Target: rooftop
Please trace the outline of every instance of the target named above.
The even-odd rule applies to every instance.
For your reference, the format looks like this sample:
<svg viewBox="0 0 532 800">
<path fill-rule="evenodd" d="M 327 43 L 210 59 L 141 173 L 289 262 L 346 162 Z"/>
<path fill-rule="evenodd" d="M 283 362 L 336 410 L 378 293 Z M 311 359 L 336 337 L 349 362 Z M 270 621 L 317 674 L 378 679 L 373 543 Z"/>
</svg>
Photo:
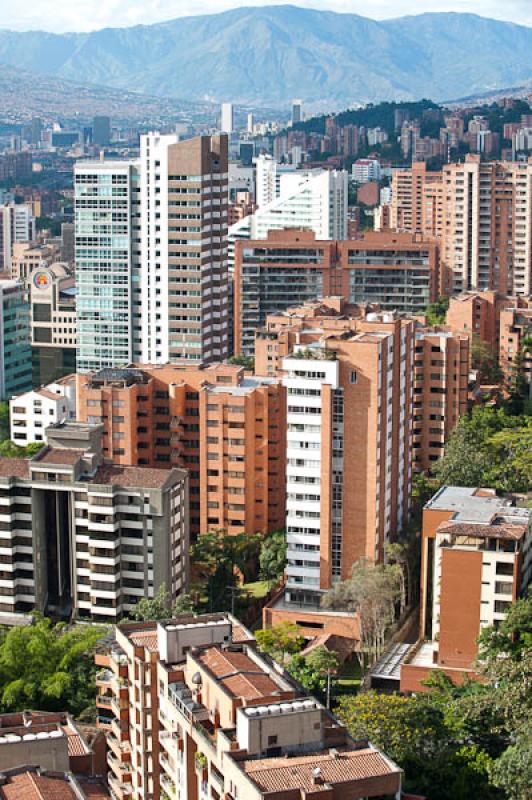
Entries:
<svg viewBox="0 0 532 800">
<path fill-rule="evenodd" d="M 11 458 L 9 457 L 0 457 L 0 477 L 5 478 L 9 478 L 13 477 L 20 478 L 30 478 L 29 469 L 30 460 L 25 458 L 15 457 Z"/>
<path fill-rule="evenodd" d="M 280 693 L 280 686 L 256 663 L 245 652 L 233 652 L 212 646 L 198 656 L 198 661 L 210 670 L 226 690 L 235 697 L 251 700 Z"/>
<path fill-rule="evenodd" d="M 446 533 L 455 536 L 479 538 L 490 538 L 511 540 L 518 541 L 524 537 L 528 529 L 528 525 L 511 523 L 502 520 L 495 520 L 495 524 L 485 525 L 461 523 L 456 523 L 453 521 L 444 521 L 438 527 L 437 532 L 444 534 Z"/>
<path fill-rule="evenodd" d="M 482 489 L 466 487 L 455 487 L 443 486 L 426 505 L 426 509 L 454 512 L 452 519 L 456 522 L 471 522 L 479 524 L 489 524 L 495 513 L 501 510 L 508 502 L 496 496 L 495 492 L 490 489 Z"/>
<path fill-rule="evenodd" d="M 59 448 L 50 447 L 35 456 L 33 463 L 57 465 L 60 466 L 74 466 L 85 453 L 83 449 Z"/>
<path fill-rule="evenodd" d="M 347 784 L 353 782 L 382 776 L 399 775 L 401 770 L 369 744 L 361 749 L 343 748 L 326 752 L 317 752 L 303 756 L 260 759 L 244 761 L 241 766 L 248 776 L 258 787 L 264 793 L 284 792 L 292 790 L 307 792 L 326 791 L 331 784 Z"/>
<path fill-rule="evenodd" d="M 162 489 L 173 474 L 181 476 L 183 475 L 182 471 L 175 469 L 159 469 L 146 467 L 103 465 L 97 471 L 88 481 L 91 484 L 114 485 L 122 486 L 128 488 Z"/>
<path fill-rule="evenodd" d="M 69 779 L 62 774 L 47 774 L 29 767 L 26 771 L 4 777 L 4 783 L 0 787 L 0 800 L 79 800 L 79 796 L 75 792 Z"/>
</svg>

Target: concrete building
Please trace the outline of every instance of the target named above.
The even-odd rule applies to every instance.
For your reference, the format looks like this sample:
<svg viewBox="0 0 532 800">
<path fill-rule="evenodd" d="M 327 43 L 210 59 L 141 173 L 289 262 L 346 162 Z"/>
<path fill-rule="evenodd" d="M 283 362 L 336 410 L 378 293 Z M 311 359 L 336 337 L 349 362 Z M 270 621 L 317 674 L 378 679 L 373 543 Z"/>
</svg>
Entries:
<svg viewBox="0 0 532 800">
<path fill-rule="evenodd" d="M 30 390 L 32 386 L 32 380 L 30 314 L 30 308 L 27 291 L 20 282 L 12 280 L 0 280 L 0 400 L 8 400 L 14 395 Z"/>
<path fill-rule="evenodd" d="M 0 206 L 0 272 L 11 272 L 13 250 L 13 246 L 18 243 L 29 243 L 35 239 L 35 220 L 32 213 L 31 206 L 26 204 L 9 204 L 4 206 Z"/>
<path fill-rule="evenodd" d="M 97 146 L 109 146 L 111 139 L 111 121 L 109 116 L 97 116 L 93 118 L 92 131 L 92 143 Z"/>
<path fill-rule="evenodd" d="M 50 770 L 56 772 L 71 772 L 78 776 L 104 776 L 107 771 L 105 737 L 101 732 L 87 731 L 84 725 L 75 722 L 69 713 L 38 711 L 25 711 L 0 714 L 0 774 L 23 764 L 32 764 L 43 770 Z"/>
<path fill-rule="evenodd" d="M 260 239 L 237 243 L 236 254 L 234 301 L 234 347 L 236 353 L 253 354 L 255 331 L 264 325 L 268 315 L 324 296 L 342 296 L 351 304 L 377 303 L 382 310 L 412 313 L 421 313 L 438 295 L 439 275 L 439 255 L 437 243 L 409 234 L 399 234 L 388 231 L 368 233 L 359 239 L 340 241 L 320 240 L 310 231 L 270 231 L 266 240 Z"/>
<path fill-rule="evenodd" d="M 294 99 L 292 102 L 292 113 L 291 117 L 292 121 L 292 125 L 295 125 L 303 121 L 303 110 L 302 112 L 303 105 L 303 101 L 299 99 Z"/>
<path fill-rule="evenodd" d="M 10 436 L 13 443 L 23 446 L 33 443 L 45 441 L 45 431 L 48 426 L 67 421 L 76 419 L 76 377 L 72 375 L 56 382 L 14 397 L 10 401 Z"/>
<path fill-rule="evenodd" d="M 188 498 L 187 475 L 184 471 L 115 466 L 104 462 L 101 446 L 101 426 L 64 422 L 46 429 L 48 444 L 33 458 L 0 458 L 0 502 L 3 522 L 0 540 L 3 562 L 0 583 L 0 618 L 12 619 L 35 610 L 68 619 L 72 616 L 98 621 L 116 621 L 129 612 L 141 597 L 153 597 L 163 583 L 175 598 L 188 586 Z"/>
<path fill-rule="evenodd" d="M 54 263 L 47 269 L 36 269 L 32 274 L 30 285 L 32 360 L 34 385 L 39 386 L 50 383 L 76 371 L 77 318 L 75 277 L 70 271 L 66 264 Z"/>
<path fill-rule="evenodd" d="M 524 508 L 516 508 L 507 500 L 497 497 L 493 490 L 456 487 L 443 487 L 429 502 L 423 511 L 420 640 L 401 667 L 400 684 L 401 691 L 424 691 L 423 682 L 435 668 L 441 670 L 455 682 L 463 682 L 464 676 L 475 677 L 474 666 L 478 651 L 477 640 L 482 629 L 503 620 L 512 602 L 526 593 L 532 577 L 532 510 Z"/>
<path fill-rule="evenodd" d="M 413 434 L 413 447 L 414 467 L 419 470 L 427 471 L 444 455 L 446 442 L 460 419 L 468 411 L 468 394 L 470 351 L 470 340 L 467 334 L 428 330 L 416 332 L 414 371 Z"/>
<path fill-rule="evenodd" d="M 177 136 L 152 133 L 141 138 L 141 155 L 138 161 L 76 162 L 76 252 L 78 296 L 78 369 L 83 372 L 109 367 L 125 366 L 136 359 L 146 363 L 166 363 L 170 361 L 191 361 L 197 364 L 223 359 L 227 356 L 228 275 L 227 270 L 227 136 L 201 137 L 180 142 Z"/>
<path fill-rule="evenodd" d="M 220 129 L 221 133 L 230 134 L 234 131 L 234 111 L 232 103 L 224 102 L 221 106 Z"/>
<path fill-rule="evenodd" d="M 410 506 L 412 467 L 412 418 L 414 354 L 414 322 L 392 315 L 360 312 L 360 317 L 342 314 L 342 303 L 337 299 L 339 311 L 316 304 L 271 317 L 265 330 L 257 332 L 257 369 L 270 372 L 270 357 L 280 366 L 287 395 L 287 558 L 285 595 L 265 609 L 265 622 L 271 625 L 287 618 L 303 626 L 307 618 L 313 623 L 308 628 L 326 628 L 345 636 L 348 623 L 319 610 L 320 597 L 335 581 L 348 578 L 353 563 L 362 558 L 377 562 L 383 561 L 385 545 L 406 522 Z M 346 460 L 356 453 L 356 468 L 348 469 Z M 356 621 L 352 619 L 350 637 L 357 638 Z"/>
<path fill-rule="evenodd" d="M 175 137 L 150 134 L 141 139 L 141 249 L 140 292 L 136 299 L 140 323 L 135 333 L 136 359 L 144 363 L 191 362 L 197 365 L 222 360 L 228 356 L 228 294 L 227 237 L 228 199 L 228 141 L 226 136 L 204 136 L 180 142 Z"/>
<path fill-rule="evenodd" d="M 235 247 L 237 242 L 250 240 L 267 239 L 270 232 L 293 229 L 313 231 L 318 240 L 332 240 L 345 239 L 347 235 L 348 176 L 347 171 L 325 170 L 314 170 L 312 171 L 299 171 L 282 174 L 279 186 L 280 195 L 266 205 L 261 205 L 261 198 L 266 192 L 271 192 L 272 184 L 262 188 L 257 175 L 257 203 L 259 207 L 256 212 L 238 222 L 229 229 L 229 247 L 228 251 L 230 271 L 234 270 L 235 262 Z M 270 179 L 274 186 L 277 178 L 270 175 Z"/>
<path fill-rule="evenodd" d="M 193 535 L 215 528 L 224 528 L 230 533 L 256 533 L 276 530 L 284 528 L 284 498 L 285 414 L 284 391 L 278 379 L 247 376 L 243 368 L 232 365 L 213 365 L 202 369 L 175 366 L 103 371 L 86 376 L 78 376 L 78 418 L 83 421 L 103 424 L 103 455 L 116 463 L 158 467 L 171 464 L 188 470 L 190 485 L 190 527 Z"/>
<path fill-rule="evenodd" d="M 381 177 L 381 166 L 379 161 L 375 159 L 359 159 L 352 164 L 352 179 L 359 184 L 363 184 L 372 181 L 380 181 Z"/>
<path fill-rule="evenodd" d="M 59 259 L 60 254 L 55 244 L 15 243 L 12 248 L 11 271 L 11 277 L 15 280 L 19 280 L 29 287 L 33 272 L 38 269 L 47 269 Z"/>
<path fill-rule="evenodd" d="M 400 796 L 401 770 L 369 742 L 353 742 L 346 730 L 319 702 L 307 696 L 282 668 L 256 651 L 251 634 L 228 615 L 204 615 L 197 617 L 184 616 L 161 623 L 129 624 L 118 627 L 109 654 L 97 655 L 97 662 L 105 668 L 99 679 L 101 698 L 109 697 L 114 710 L 105 723 L 111 753 L 109 782 L 114 798 L 139 797 L 154 800 L 167 796 L 180 800 L 200 800 L 204 797 L 226 797 L 256 800 L 266 798 L 296 800 L 327 788 L 334 800 L 341 796 L 359 797 Z M 119 712 L 119 696 L 126 699 L 124 710 Z M 129 695 L 132 711 L 126 706 Z"/>
<path fill-rule="evenodd" d="M 511 383 L 516 371 L 515 364 L 518 353 L 521 360 L 520 368 L 522 376 L 529 386 L 532 396 L 532 348 L 529 344 L 532 340 L 532 303 L 529 299 L 527 308 L 512 306 L 501 309 L 499 320 L 499 363 L 507 384 Z"/>
</svg>

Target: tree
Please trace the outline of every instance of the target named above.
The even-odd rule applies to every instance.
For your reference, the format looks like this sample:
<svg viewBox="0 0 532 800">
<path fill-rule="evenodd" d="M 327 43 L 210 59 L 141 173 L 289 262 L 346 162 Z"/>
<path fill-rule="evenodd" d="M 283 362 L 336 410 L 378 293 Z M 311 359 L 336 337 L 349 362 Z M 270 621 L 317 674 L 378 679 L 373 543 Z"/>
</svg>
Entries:
<svg viewBox="0 0 532 800">
<path fill-rule="evenodd" d="M 53 625 L 49 619 L 36 616 L 33 624 L 26 627 L 11 628 L 4 636 L 0 644 L 0 703 L 3 711 L 19 711 L 29 707 L 52 711 L 67 710 L 76 715 L 93 706 L 96 692 L 94 678 L 96 670 L 93 655 L 97 642 L 107 633 L 103 627 L 79 625 L 68 629 L 64 624 Z"/>
<path fill-rule="evenodd" d="M 304 638 L 300 632 L 300 628 L 294 623 L 285 621 L 270 629 L 262 629 L 256 631 L 255 636 L 259 649 L 281 663 L 286 664 L 290 659 L 290 657 L 300 652 L 304 643 Z"/>
<path fill-rule="evenodd" d="M 335 712 L 355 739 L 370 739 L 405 770 L 405 790 L 426 794 L 432 800 L 447 800 L 451 797 L 455 800 L 494 800 L 498 796 L 489 783 L 488 771 L 490 763 L 490 757 L 472 742 L 465 743 L 455 736 L 452 727 L 448 725 L 443 710 L 426 695 L 406 697 L 369 692 L 360 694 L 340 697 Z"/>
<path fill-rule="evenodd" d="M 532 460 L 531 456 L 532 418 L 526 415 L 516 416 L 507 413 L 505 409 L 481 408 L 474 408 L 471 415 L 463 416 L 447 442 L 444 456 L 437 464 L 433 472 L 442 484 L 476 487 L 484 486 L 505 492 L 527 492 L 532 486 Z"/>
<path fill-rule="evenodd" d="M 0 402 L 0 441 L 5 441 L 3 440 L 9 439 L 10 433 L 10 424 L 9 403 L 5 401 Z"/>
<path fill-rule="evenodd" d="M 191 548 L 191 556 L 193 564 L 206 582 L 209 596 L 209 605 L 211 610 L 223 610 L 231 607 L 231 588 L 237 585 L 239 574 L 246 580 L 250 577 L 256 577 L 252 573 L 256 570 L 260 541 L 260 536 L 244 534 L 229 535 L 222 528 L 199 536 L 198 540 Z"/>
<path fill-rule="evenodd" d="M 254 357 L 250 356 L 240 355 L 236 355 L 228 358 L 228 363 L 236 365 L 243 367 L 247 370 L 254 372 L 255 366 L 255 361 Z"/>
<path fill-rule="evenodd" d="M 286 563 L 287 543 L 284 531 L 276 531 L 266 536 L 262 541 L 259 558 L 260 574 L 261 579 L 267 581 L 271 584 L 275 584 L 283 575 Z"/>
<path fill-rule="evenodd" d="M 497 354 L 485 343 L 481 340 L 477 334 L 473 334 L 471 342 L 471 364 L 473 369 L 478 371 L 479 380 L 481 384 L 500 384 L 503 379 L 503 374 L 499 364 Z"/>
<path fill-rule="evenodd" d="M 181 595 L 173 602 L 170 594 L 167 590 L 165 584 L 162 584 L 154 598 L 143 598 L 137 602 L 130 614 L 131 618 L 138 621 L 157 621 L 172 618 L 184 614 L 193 613 L 195 609 L 190 595 L 186 594 Z"/>
<path fill-rule="evenodd" d="M 337 672 L 339 665 L 339 659 L 336 653 L 322 646 L 320 646 L 311 651 L 308 655 L 304 656 L 300 654 L 293 655 L 288 664 L 287 668 L 291 675 L 310 693 L 317 694 L 321 696 L 325 694 L 327 683 L 331 674 Z"/>
<path fill-rule="evenodd" d="M 9 440 L 0 441 L 0 456 L 5 457 L 11 457 L 30 458 L 43 448 L 43 442 L 39 442 L 31 443 L 23 447 L 16 444 L 8 439 Z"/>
<path fill-rule="evenodd" d="M 348 580 L 337 583 L 323 596 L 322 605 L 326 608 L 357 612 L 359 617 L 361 656 L 373 662 L 383 653 L 386 635 L 395 618 L 396 606 L 400 599 L 401 589 L 396 567 L 391 565 L 375 565 L 364 559 L 353 565 L 351 576 Z M 360 665 L 364 668 L 364 662 Z"/>
<path fill-rule="evenodd" d="M 426 321 L 429 326 L 436 326 L 445 324 L 446 315 L 449 305 L 449 299 L 445 297 L 441 296 L 438 300 L 428 305 L 425 310 Z"/>
</svg>

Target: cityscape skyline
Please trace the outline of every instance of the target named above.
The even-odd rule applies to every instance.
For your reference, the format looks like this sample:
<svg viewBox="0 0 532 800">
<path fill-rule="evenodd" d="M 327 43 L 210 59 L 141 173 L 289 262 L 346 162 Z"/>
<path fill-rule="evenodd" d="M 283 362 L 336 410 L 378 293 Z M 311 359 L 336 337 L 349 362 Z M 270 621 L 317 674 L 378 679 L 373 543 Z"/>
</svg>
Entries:
<svg viewBox="0 0 532 800">
<path fill-rule="evenodd" d="M 354 14 L 376 20 L 394 19 L 403 16 L 419 14 L 419 5 L 412 0 L 377 0 L 372 5 L 370 14 L 366 4 L 359 0 L 300 0 L 296 3 L 287 3 L 283 0 L 202 0 L 201 6 L 188 0 L 151 0 L 145 3 L 138 0 L 114 0 L 103 5 L 95 0 L 87 0 L 82 8 L 74 6 L 67 0 L 34 0 L 30 7 L 21 6 L 13 0 L 4 0 L 4 22 L 0 29 L 50 31 L 50 19 L 53 19 L 53 33 L 96 31 L 108 27 L 126 27 L 161 23 L 181 17 L 208 15 L 237 8 L 282 5 L 292 5 L 323 11 Z M 501 8 L 497 0 L 425 0 L 422 13 L 444 13 L 449 12 L 477 14 L 485 18 L 500 20 L 526 26 L 532 26 L 532 9 L 526 0 L 510 0 Z"/>
</svg>

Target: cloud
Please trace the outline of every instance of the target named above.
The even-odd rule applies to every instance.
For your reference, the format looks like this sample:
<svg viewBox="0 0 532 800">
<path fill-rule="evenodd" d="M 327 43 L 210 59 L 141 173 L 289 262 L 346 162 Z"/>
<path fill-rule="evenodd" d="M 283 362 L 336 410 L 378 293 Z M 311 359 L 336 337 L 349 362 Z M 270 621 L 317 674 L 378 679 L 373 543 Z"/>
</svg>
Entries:
<svg viewBox="0 0 532 800">
<path fill-rule="evenodd" d="M 528 0 L 508 0 L 503 4 L 498 0 L 425 0 L 421 3 L 417 0 L 373 0 L 369 7 L 366 0 L 199 0 L 106 0 L 84 0 L 80 4 L 69 0 L 33 0 L 29 3 L 22 3 L 18 0 L 1 0 L 2 10 L 2 27 L 21 30 L 28 29 L 43 29 L 57 32 L 68 31 L 95 30 L 103 27 L 128 26 L 139 24 L 150 24 L 177 17 L 203 13 L 214 13 L 238 6 L 256 6 L 289 2 L 314 8 L 356 13 L 379 19 L 431 11 L 455 11 L 477 13 L 484 16 L 508 20 L 516 23 L 532 25 L 532 3 Z"/>
</svg>

